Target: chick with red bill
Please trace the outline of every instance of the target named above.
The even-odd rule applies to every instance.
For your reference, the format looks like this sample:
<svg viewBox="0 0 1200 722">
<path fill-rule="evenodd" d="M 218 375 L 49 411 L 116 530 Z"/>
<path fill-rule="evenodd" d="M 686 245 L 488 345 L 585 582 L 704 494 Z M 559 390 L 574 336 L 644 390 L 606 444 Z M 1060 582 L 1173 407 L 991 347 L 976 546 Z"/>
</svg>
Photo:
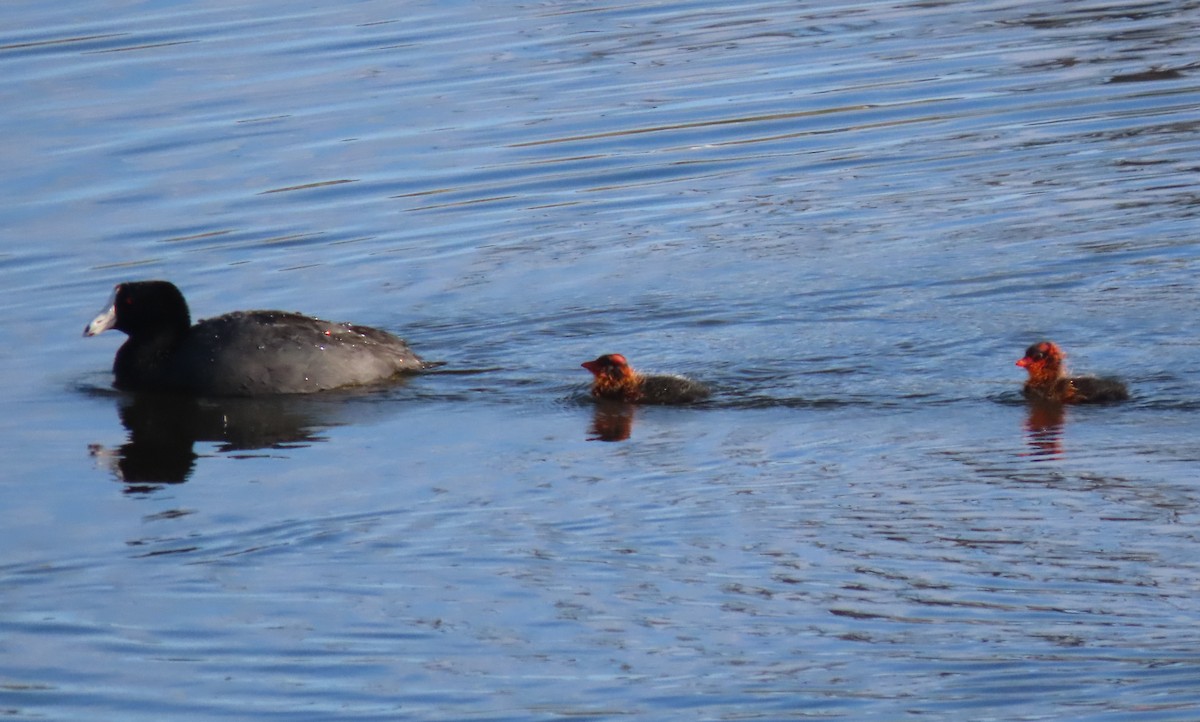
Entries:
<svg viewBox="0 0 1200 722">
<path fill-rule="evenodd" d="M 1016 365 L 1026 369 L 1029 376 L 1023 388 L 1025 397 L 1034 401 L 1063 404 L 1102 403 L 1121 401 L 1130 398 L 1126 384 L 1112 377 L 1069 376 L 1064 362 L 1065 354 L 1054 342 L 1044 341 L 1029 346 L 1023 357 L 1016 361 Z"/>
<path fill-rule="evenodd" d="M 629 403 L 671 405 L 693 403 L 704 399 L 711 395 L 710 389 L 701 383 L 684 377 L 672 375 L 642 374 L 635 371 L 622 354 L 604 354 L 591 361 L 580 364 L 594 375 L 590 394 L 595 398 L 620 401 Z"/>
</svg>

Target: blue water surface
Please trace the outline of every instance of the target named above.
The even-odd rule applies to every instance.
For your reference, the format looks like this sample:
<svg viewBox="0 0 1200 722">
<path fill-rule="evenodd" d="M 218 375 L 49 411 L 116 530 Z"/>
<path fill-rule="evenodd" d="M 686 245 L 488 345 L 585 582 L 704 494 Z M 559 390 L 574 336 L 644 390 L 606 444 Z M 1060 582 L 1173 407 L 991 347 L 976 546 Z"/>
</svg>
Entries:
<svg viewBox="0 0 1200 722">
<path fill-rule="evenodd" d="M 9 719 L 621 720 L 1193 720 L 1200 717 L 1200 464 L 1200 204 L 1200 10 L 1193 2 L 826 2 L 494 3 L 77 1 L 6 3 L 0 11 L 1 129 L 0 304 L 5 314 L 0 417 L 0 709 Z M 268 400 L 162 399 L 114 392 L 109 371 L 120 334 L 79 337 L 118 281 L 170 278 L 200 318 L 245 308 L 281 308 L 386 328 L 442 367 L 387 388 Z M 1016 358 L 1043 337 L 1062 344 L 1075 371 L 1118 375 L 1132 387 L 1131 402 L 1046 413 L 1023 404 Z M 581 361 L 619 351 L 641 369 L 688 374 L 713 386 L 714 399 L 696 407 L 615 409 L 591 405 Z"/>
</svg>

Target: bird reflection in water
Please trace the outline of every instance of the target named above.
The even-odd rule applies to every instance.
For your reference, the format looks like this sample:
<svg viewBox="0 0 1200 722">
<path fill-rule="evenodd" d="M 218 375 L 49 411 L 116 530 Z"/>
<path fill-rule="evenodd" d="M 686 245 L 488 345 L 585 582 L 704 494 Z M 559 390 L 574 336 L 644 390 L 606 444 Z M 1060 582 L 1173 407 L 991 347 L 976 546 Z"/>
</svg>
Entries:
<svg viewBox="0 0 1200 722">
<path fill-rule="evenodd" d="M 1065 418 L 1065 405 L 1054 403 L 1035 403 L 1030 404 L 1025 425 L 1027 442 L 1031 449 L 1029 456 L 1038 457 L 1060 457 L 1063 453 L 1062 441 Z"/>
<path fill-rule="evenodd" d="M 589 441 L 624 441 L 630 438 L 632 431 L 636 409 L 634 404 L 613 400 L 597 399 L 592 422 L 589 428 Z"/>
<path fill-rule="evenodd" d="M 185 482 L 191 474 L 200 455 L 193 448 L 197 442 L 217 442 L 219 452 L 227 452 L 306 445 L 322 440 L 319 430 L 345 422 L 338 420 L 344 405 L 328 398 L 317 400 L 293 397 L 237 398 L 200 398 L 160 394 L 128 394 L 119 396 L 118 413 L 122 424 L 128 431 L 128 441 L 115 449 L 106 449 L 98 445 L 88 447 L 91 455 L 104 461 L 130 492 L 149 491 L 159 485 Z"/>
</svg>

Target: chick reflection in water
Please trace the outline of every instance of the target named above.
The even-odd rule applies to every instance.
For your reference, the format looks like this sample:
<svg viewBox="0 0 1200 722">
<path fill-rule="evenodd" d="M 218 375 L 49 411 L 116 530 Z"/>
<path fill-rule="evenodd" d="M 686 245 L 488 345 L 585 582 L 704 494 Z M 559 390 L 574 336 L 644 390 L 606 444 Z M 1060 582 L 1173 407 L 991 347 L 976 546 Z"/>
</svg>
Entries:
<svg viewBox="0 0 1200 722">
<path fill-rule="evenodd" d="M 199 456 L 194 447 L 197 442 L 215 442 L 219 452 L 285 448 L 322 441 L 319 430 L 344 423 L 345 400 L 326 397 L 319 400 L 279 397 L 258 399 L 236 398 L 204 398 L 159 394 L 121 395 L 117 412 L 128 433 L 128 441 L 115 450 L 106 450 L 96 445 L 90 448 L 92 455 L 107 460 L 115 476 L 135 491 L 149 485 L 185 482 L 192 472 Z"/>
<path fill-rule="evenodd" d="M 1038 457 L 1060 457 L 1063 451 L 1062 444 L 1065 415 L 1065 410 L 1063 404 L 1040 402 L 1032 402 L 1029 407 L 1028 416 L 1025 423 L 1027 441 L 1032 450 L 1028 455 Z"/>
<path fill-rule="evenodd" d="M 592 440 L 619 441 L 628 439 L 631 435 L 636 404 L 678 405 L 694 403 L 708 398 L 712 392 L 705 385 L 684 377 L 672 375 L 649 375 L 636 372 L 622 354 L 604 354 L 591 361 L 580 364 L 594 375 L 590 392 L 597 404 L 590 431 L 596 435 Z"/>
<path fill-rule="evenodd" d="M 635 405 L 619 401 L 598 399 L 589 431 L 592 435 L 588 437 L 588 441 L 622 441 L 627 440 L 631 437 L 636 409 Z"/>
</svg>

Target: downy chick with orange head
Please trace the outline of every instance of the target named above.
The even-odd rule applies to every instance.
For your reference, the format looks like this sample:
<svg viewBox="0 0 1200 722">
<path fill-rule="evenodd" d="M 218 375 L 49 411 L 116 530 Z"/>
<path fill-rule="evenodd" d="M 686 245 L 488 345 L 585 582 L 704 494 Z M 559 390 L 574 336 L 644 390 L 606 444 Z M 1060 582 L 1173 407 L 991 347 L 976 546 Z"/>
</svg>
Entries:
<svg viewBox="0 0 1200 722">
<path fill-rule="evenodd" d="M 1026 351 L 1024 357 L 1016 361 L 1016 365 L 1025 368 L 1030 376 L 1022 388 L 1026 398 L 1036 401 L 1055 403 L 1100 403 L 1124 400 L 1129 398 L 1128 390 L 1122 382 L 1113 378 L 1107 378 L 1068 376 L 1064 363 L 1065 355 L 1057 345 L 1048 340 L 1031 345 Z"/>
<path fill-rule="evenodd" d="M 710 390 L 698 382 L 683 377 L 670 375 L 646 375 L 636 372 L 622 354 L 604 354 L 592 361 L 585 362 L 580 365 L 591 372 L 594 378 L 590 393 L 595 398 L 621 401 L 629 403 L 660 404 L 684 404 L 698 401 L 710 396 Z"/>
</svg>

